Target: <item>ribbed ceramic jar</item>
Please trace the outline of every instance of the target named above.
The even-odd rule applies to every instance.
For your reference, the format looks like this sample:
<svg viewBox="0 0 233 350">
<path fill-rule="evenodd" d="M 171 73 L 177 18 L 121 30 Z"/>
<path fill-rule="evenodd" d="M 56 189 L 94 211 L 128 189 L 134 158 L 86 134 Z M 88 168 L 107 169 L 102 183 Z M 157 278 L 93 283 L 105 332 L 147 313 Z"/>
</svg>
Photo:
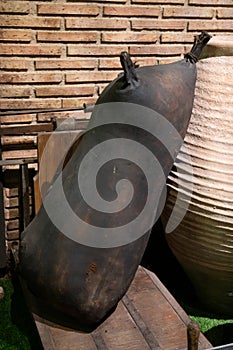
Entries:
<svg viewBox="0 0 233 350">
<path fill-rule="evenodd" d="M 206 57 L 197 63 L 197 78 L 193 110 L 188 130 L 182 148 L 178 155 L 175 166 L 170 174 L 168 187 L 169 193 L 162 218 L 164 229 L 169 221 L 170 215 L 175 206 L 174 216 L 175 221 L 181 220 L 180 224 L 172 231 L 166 234 L 167 243 L 190 279 L 195 289 L 198 298 L 205 308 L 217 314 L 233 317 L 233 56 Z M 214 46 L 215 51 L 209 48 L 208 55 L 221 53 L 221 41 L 218 41 L 218 45 Z M 233 40 L 226 45 L 229 49 L 224 52 L 233 53 Z M 184 219 L 178 219 L 185 213 Z M 175 205 L 176 197 L 180 197 Z"/>
</svg>

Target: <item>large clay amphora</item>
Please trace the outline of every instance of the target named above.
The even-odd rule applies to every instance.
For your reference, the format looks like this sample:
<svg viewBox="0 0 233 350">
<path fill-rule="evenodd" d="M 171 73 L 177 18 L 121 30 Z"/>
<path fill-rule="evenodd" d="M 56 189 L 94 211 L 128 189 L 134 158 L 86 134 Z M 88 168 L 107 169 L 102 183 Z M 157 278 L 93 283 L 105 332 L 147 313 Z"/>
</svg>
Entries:
<svg viewBox="0 0 233 350">
<path fill-rule="evenodd" d="M 215 313 L 233 316 L 233 55 L 233 40 L 229 38 L 215 38 L 211 39 L 205 50 L 203 50 L 204 59 L 199 61 L 197 65 L 197 78 L 193 110 L 187 134 L 172 171 L 169 176 L 169 193 L 162 219 L 167 241 L 171 249 L 193 284 L 198 298 L 206 308 Z M 186 213 L 182 220 L 185 211 Z"/>
</svg>

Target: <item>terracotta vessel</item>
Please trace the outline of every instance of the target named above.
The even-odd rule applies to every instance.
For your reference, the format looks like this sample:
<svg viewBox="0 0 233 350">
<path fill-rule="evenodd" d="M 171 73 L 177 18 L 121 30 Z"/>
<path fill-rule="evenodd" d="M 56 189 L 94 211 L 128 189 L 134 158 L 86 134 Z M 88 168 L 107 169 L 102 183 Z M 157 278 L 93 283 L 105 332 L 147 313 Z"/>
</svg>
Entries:
<svg viewBox="0 0 233 350">
<path fill-rule="evenodd" d="M 198 298 L 205 308 L 217 314 L 233 317 L 233 78 L 233 38 L 215 38 L 210 40 L 203 52 L 204 59 L 199 61 L 197 65 L 197 78 L 193 110 L 188 129 L 183 145 L 177 157 L 174 167 L 169 176 L 168 186 L 169 192 L 162 219 L 166 237 L 169 246 L 188 276 L 195 289 Z M 187 212 L 177 227 L 179 216 L 188 207 Z M 174 207 L 173 220 L 168 224 L 170 215 Z"/>
</svg>

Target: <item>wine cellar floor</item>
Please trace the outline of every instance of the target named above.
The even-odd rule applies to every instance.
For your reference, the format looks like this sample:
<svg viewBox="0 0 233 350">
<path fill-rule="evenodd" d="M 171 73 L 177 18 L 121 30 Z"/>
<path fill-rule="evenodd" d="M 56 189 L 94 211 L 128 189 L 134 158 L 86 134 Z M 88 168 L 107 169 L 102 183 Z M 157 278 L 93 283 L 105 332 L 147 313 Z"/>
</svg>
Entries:
<svg viewBox="0 0 233 350">
<path fill-rule="evenodd" d="M 34 315 L 38 331 L 45 350 L 145 350 L 149 349 L 158 350 L 187 350 L 187 329 L 190 319 L 166 288 L 156 276 L 157 275 L 142 267 L 140 265 L 134 279 L 127 293 L 119 303 L 117 308 L 113 314 L 99 327 L 93 332 L 89 334 L 85 334 L 60 328 L 46 324 L 46 320 L 40 319 Z M 210 349 L 211 345 L 201 332 L 199 339 L 199 343 L 198 350 Z"/>
</svg>

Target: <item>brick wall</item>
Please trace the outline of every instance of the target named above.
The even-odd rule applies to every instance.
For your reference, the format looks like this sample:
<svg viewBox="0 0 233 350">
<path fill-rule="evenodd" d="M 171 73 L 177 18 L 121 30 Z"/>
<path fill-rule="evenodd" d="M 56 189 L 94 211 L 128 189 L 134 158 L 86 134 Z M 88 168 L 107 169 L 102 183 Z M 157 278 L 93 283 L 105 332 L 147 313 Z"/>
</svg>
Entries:
<svg viewBox="0 0 233 350">
<path fill-rule="evenodd" d="M 115 78 L 121 70 L 119 59 L 120 52 L 124 50 L 129 51 L 134 61 L 141 65 L 168 63 L 180 59 L 191 47 L 194 35 L 199 34 L 201 30 L 206 30 L 212 34 L 233 35 L 233 0 L 128 0 L 76 1 L 72 0 L 40 1 L 20 1 L 1 0 L 0 5 L 0 67 L 1 71 L 0 80 L 0 110 L 7 110 L 41 108 L 67 108 L 81 106 L 85 103 L 94 103 L 108 82 Z M 36 134 L 23 136 L 10 136 L 2 138 L 2 143 L 4 147 L 3 158 L 16 158 L 36 156 Z M 47 123 L 54 117 L 66 117 L 73 116 L 79 118 L 79 112 L 64 112 L 66 113 L 28 114 L 1 117 L 1 125 L 26 125 Z M 15 189 L 7 190 L 6 206 L 7 210 L 12 209 L 6 229 L 13 232 L 8 236 L 16 238 L 18 226 L 17 202 Z M 15 144 L 24 146 L 19 150 L 15 149 Z"/>
<path fill-rule="evenodd" d="M 106 83 L 116 77 L 120 69 L 119 54 L 123 49 L 128 51 L 139 64 L 163 63 L 172 60 L 179 59 L 190 46 L 193 40 L 193 36 L 204 29 L 212 33 L 233 33 L 233 0 L 125 0 L 91 1 L 87 2 L 79 1 L 0 1 L 1 22 L 0 36 L 1 45 L 0 50 L 0 65 L 2 72 L 0 79 L 1 86 L 0 97 L 1 109 L 20 109 L 52 107 L 56 108 L 81 106 L 84 102 L 94 102 Z"/>
</svg>

